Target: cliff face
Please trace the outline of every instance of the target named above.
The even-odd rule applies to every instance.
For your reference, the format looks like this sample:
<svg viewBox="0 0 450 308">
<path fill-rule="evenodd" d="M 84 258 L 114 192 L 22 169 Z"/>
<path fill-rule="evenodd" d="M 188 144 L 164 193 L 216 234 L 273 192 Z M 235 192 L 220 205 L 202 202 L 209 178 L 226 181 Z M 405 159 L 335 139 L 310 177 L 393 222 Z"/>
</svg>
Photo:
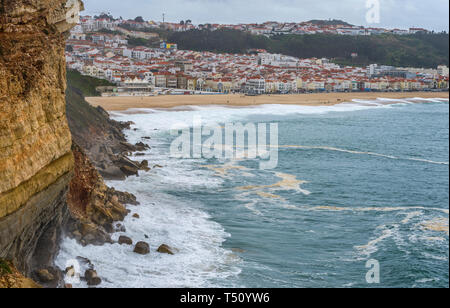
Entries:
<svg viewBox="0 0 450 308">
<path fill-rule="evenodd" d="M 83 4 L 77 0 L 1 0 L 0 5 L 0 258 L 12 260 L 19 269 L 29 276 L 34 270 L 50 264 L 52 254 L 56 248 L 58 235 L 62 224 L 68 217 L 66 202 L 66 195 L 72 174 L 74 160 L 71 150 L 71 137 L 65 114 L 65 68 L 64 49 L 65 43 L 64 33 L 74 25 L 74 16 Z"/>
<path fill-rule="evenodd" d="M 118 180 L 126 178 L 125 174 L 120 170 L 120 166 L 114 163 L 118 160 L 118 155 L 130 150 L 131 145 L 127 145 L 125 136 L 121 130 L 129 127 L 130 123 L 122 123 L 111 120 L 107 112 L 100 108 L 95 108 L 85 101 L 82 91 L 70 84 L 71 80 L 70 75 L 68 79 L 69 83 L 66 93 L 67 118 L 74 142 L 81 147 L 104 178 Z M 87 80 L 82 82 L 89 82 Z"/>
</svg>

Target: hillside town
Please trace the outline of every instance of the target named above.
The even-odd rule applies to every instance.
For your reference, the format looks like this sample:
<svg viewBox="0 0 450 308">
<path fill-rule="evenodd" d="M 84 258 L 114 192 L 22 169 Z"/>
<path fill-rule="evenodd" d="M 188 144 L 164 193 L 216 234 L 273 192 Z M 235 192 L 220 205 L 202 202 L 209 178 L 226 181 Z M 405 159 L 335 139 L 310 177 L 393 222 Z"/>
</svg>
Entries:
<svg viewBox="0 0 450 308">
<path fill-rule="evenodd" d="M 67 67 L 76 70 L 82 74 L 110 81 L 114 86 L 99 88 L 103 96 L 137 95 L 245 93 L 249 95 L 326 92 L 375 91 L 414 91 L 448 89 L 449 68 L 443 65 L 435 69 L 409 68 L 399 68 L 374 64 L 367 67 L 340 66 L 325 58 L 301 59 L 289 56 L 269 53 L 265 50 L 253 50 L 247 54 L 222 54 L 184 50 L 179 50 L 177 45 L 161 41 L 158 48 L 134 47 L 128 43 L 131 38 L 137 37 L 147 39 L 158 38 L 158 34 L 139 31 L 141 23 L 145 23 L 145 27 L 161 27 L 159 23 L 116 20 L 105 18 L 94 18 L 87 16 L 81 18 L 81 23 L 71 31 L 66 50 Z M 192 29 L 193 25 L 188 21 L 183 24 L 183 29 Z M 123 28 L 119 27 L 122 21 L 133 27 Z M 272 28 L 277 28 L 273 23 Z"/>
<path fill-rule="evenodd" d="M 119 27 L 131 28 L 136 30 L 151 29 L 158 29 L 163 28 L 169 30 L 178 32 L 207 29 L 213 31 L 223 29 L 229 29 L 243 31 L 256 35 L 263 35 L 267 36 L 293 34 L 296 35 L 321 34 L 355 35 L 374 35 L 387 34 L 404 35 L 420 33 L 431 33 L 428 29 L 414 27 L 407 29 L 389 29 L 373 27 L 355 26 L 339 20 L 297 22 L 299 23 L 291 22 L 285 23 L 272 21 L 268 21 L 260 24 L 256 23 L 246 24 L 193 24 L 191 20 L 183 20 L 178 23 L 154 21 L 145 21 L 142 17 L 138 17 L 134 20 L 116 19 L 105 13 L 100 16 L 95 17 L 89 16 L 82 17 L 81 24 L 85 31 L 95 31 L 103 28 L 112 30 L 116 30 Z"/>
</svg>

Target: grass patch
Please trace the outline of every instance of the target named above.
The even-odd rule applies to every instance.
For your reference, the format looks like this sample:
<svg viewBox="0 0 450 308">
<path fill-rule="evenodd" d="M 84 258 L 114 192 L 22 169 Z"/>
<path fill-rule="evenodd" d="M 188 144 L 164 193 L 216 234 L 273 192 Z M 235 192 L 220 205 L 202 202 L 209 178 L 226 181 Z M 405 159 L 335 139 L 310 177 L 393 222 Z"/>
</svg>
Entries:
<svg viewBox="0 0 450 308">
<path fill-rule="evenodd" d="M 88 97 L 93 96 L 100 96 L 100 93 L 96 92 L 96 87 L 103 86 L 114 86 L 114 84 L 106 80 L 96 78 L 87 76 L 83 76 L 82 74 L 77 71 L 73 70 L 67 70 L 67 80 L 68 86 L 72 86 L 80 90 L 84 96 Z"/>
<path fill-rule="evenodd" d="M 8 274 L 12 274 L 12 270 L 8 263 L 4 260 L 0 259 L 0 276 L 3 276 Z"/>
</svg>

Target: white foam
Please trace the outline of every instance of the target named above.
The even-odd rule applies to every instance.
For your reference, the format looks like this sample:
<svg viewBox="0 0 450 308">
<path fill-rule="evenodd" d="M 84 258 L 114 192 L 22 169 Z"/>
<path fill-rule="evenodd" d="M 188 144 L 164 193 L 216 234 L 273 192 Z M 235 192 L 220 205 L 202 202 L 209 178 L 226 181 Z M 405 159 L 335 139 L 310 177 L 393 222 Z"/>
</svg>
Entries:
<svg viewBox="0 0 450 308">
<path fill-rule="evenodd" d="M 123 223 L 128 230 L 124 233 L 117 233 L 112 236 L 116 241 L 121 234 L 131 237 L 134 241 L 147 241 L 151 247 L 151 254 L 146 256 L 135 254 L 132 246 L 111 245 L 82 247 L 72 240 L 66 239 L 62 244 L 61 251 L 57 259 L 57 264 L 63 269 L 66 261 L 81 256 L 91 260 L 99 274 L 104 281 L 100 287 L 210 287 L 215 286 L 212 280 L 220 278 L 225 279 L 240 273 L 238 266 L 240 260 L 229 251 L 222 248 L 222 244 L 228 236 L 219 224 L 213 222 L 206 213 L 170 196 L 160 193 L 153 193 L 149 196 L 137 195 L 141 205 L 137 207 L 131 207 L 132 213 L 140 214 L 140 219 L 134 219 L 130 214 Z M 160 254 L 155 251 L 163 242 L 179 250 L 174 256 Z M 131 188 L 126 184 L 118 186 L 118 189 Z M 144 187 L 138 187 L 132 191 L 141 191 Z M 135 182 L 132 185 L 144 185 Z M 145 235 L 149 235 L 149 239 L 145 239 Z M 153 191 L 150 185 L 149 190 Z"/>
<path fill-rule="evenodd" d="M 241 120 L 253 115 L 262 115 L 283 116 L 297 114 L 313 115 L 314 114 L 324 114 L 332 112 L 347 112 L 377 108 L 373 106 L 365 106 L 355 103 L 343 103 L 332 106 L 312 106 L 290 105 L 262 105 L 253 107 L 231 108 L 224 106 L 190 106 L 189 110 L 168 110 L 146 109 L 139 109 L 139 113 L 134 114 L 115 112 L 113 114 L 117 119 L 125 118 L 139 124 L 138 128 L 149 133 L 155 129 L 166 131 L 177 124 L 184 124 L 191 127 L 194 116 L 198 116 L 202 118 L 204 125 L 215 125 L 232 121 Z"/>
<path fill-rule="evenodd" d="M 201 117 L 204 126 L 214 126 L 233 121 L 243 120 L 253 115 L 269 115 L 278 116 L 298 114 L 322 114 L 332 112 L 347 112 L 377 108 L 390 108 L 391 105 L 382 104 L 382 102 L 392 101 L 398 104 L 413 104 L 407 100 L 379 98 L 375 101 L 353 100 L 353 103 L 344 103 L 333 106 L 309 106 L 287 105 L 264 105 L 252 107 L 235 108 L 231 108 L 223 106 L 190 106 L 190 110 L 173 111 L 150 109 L 140 109 L 140 114 L 128 114 L 114 113 L 119 120 L 123 117 L 136 123 L 139 130 L 138 132 L 130 131 L 127 136 L 133 141 L 139 141 L 139 136 L 146 134 L 153 136 L 159 136 L 160 132 L 165 132 L 171 128 L 178 124 L 182 127 L 191 127 L 194 117 Z M 415 161 L 419 162 L 442 165 L 448 165 L 450 162 L 440 161 L 435 161 L 427 158 L 401 157 L 398 156 L 359 150 L 352 150 L 329 146 L 279 146 L 284 147 L 307 149 L 318 149 L 364 155 L 376 156 L 390 159 Z M 375 105 L 366 105 L 361 103 L 370 103 Z"/>
<path fill-rule="evenodd" d="M 394 236 L 394 232 L 398 231 L 398 227 L 399 226 L 395 225 L 391 228 L 387 228 L 387 226 L 382 226 L 378 228 L 382 230 L 381 235 L 374 239 L 370 241 L 365 245 L 361 246 L 355 246 L 355 250 L 356 248 L 362 256 L 368 257 L 379 250 L 379 244 L 385 240 Z"/>
<path fill-rule="evenodd" d="M 406 216 L 404 220 L 402 220 L 402 224 L 407 224 L 413 219 L 417 217 L 419 217 L 423 215 L 423 212 L 419 211 L 416 211 L 406 214 Z"/>
<path fill-rule="evenodd" d="M 399 103 L 408 105 L 413 104 L 413 103 L 406 99 L 402 99 L 386 98 L 377 98 L 377 102 L 378 101 L 386 103 L 390 103 L 394 102 L 395 103 Z"/>
<path fill-rule="evenodd" d="M 437 103 L 447 102 L 448 104 L 448 99 L 442 98 L 414 98 L 415 100 L 419 100 L 428 102 Z"/>
<path fill-rule="evenodd" d="M 381 157 L 390 159 L 399 160 L 406 160 L 415 161 L 433 164 L 444 165 L 449 165 L 449 162 L 445 162 L 435 161 L 427 159 L 407 157 L 400 157 L 392 155 L 382 154 L 373 152 L 365 151 L 352 150 L 334 147 L 324 146 L 313 146 L 291 145 L 282 145 L 277 148 L 297 149 L 318 150 L 316 149 L 323 150 L 341 152 L 352 154 L 365 155 Z"/>
<path fill-rule="evenodd" d="M 223 179 L 211 177 L 213 171 L 195 168 L 194 160 L 180 160 L 168 158 L 166 138 L 158 138 L 159 131 L 153 131 L 153 125 L 146 118 L 128 114 L 127 120 L 132 118 L 140 129 L 127 131 L 128 139 L 132 144 L 142 140 L 143 136 L 153 136 L 149 143 L 153 148 L 135 159 L 148 159 L 150 167 L 157 164 L 163 166 L 154 168 L 149 172 L 140 172 L 140 177 L 130 177 L 123 181 L 112 181 L 107 184 L 117 189 L 135 194 L 141 205 L 127 207 L 133 212 L 123 221 L 127 232 L 113 234 L 113 239 L 117 240 L 120 235 L 125 235 L 133 239 L 134 243 L 141 241 L 149 242 L 151 249 L 150 255 L 142 256 L 134 253 L 132 246 L 111 245 L 82 247 L 71 239 L 64 239 L 56 264 L 63 270 L 66 265 L 66 261 L 81 256 L 91 260 L 103 281 L 100 287 L 178 287 L 182 288 L 201 287 L 218 287 L 217 281 L 228 281 L 240 273 L 240 258 L 222 247 L 224 242 L 229 236 L 220 224 L 214 222 L 203 209 L 203 204 L 185 200 L 171 195 L 170 190 L 179 193 L 195 190 L 217 189 L 222 183 Z M 162 244 L 166 244 L 180 250 L 173 256 L 157 253 L 156 249 Z M 132 218 L 133 213 L 139 214 L 140 219 Z M 85 283 L 73 287 L 86 287 Z"/>
</svg>

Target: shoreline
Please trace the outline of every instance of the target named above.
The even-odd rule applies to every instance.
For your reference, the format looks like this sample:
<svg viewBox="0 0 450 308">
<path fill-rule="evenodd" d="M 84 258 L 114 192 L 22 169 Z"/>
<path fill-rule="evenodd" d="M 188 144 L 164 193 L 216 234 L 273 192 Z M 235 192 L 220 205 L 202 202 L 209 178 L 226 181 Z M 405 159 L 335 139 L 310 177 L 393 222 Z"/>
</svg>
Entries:
<svg viewBox="0 0 450 308">
<path fill-rule="evenodd" d="M 368 100 L 374 100 L 378 98 L 393 99 L 404 99 L 420 97 L 425 99 L 434 98 L 438 98 L 449 99 L 449 93 L 447 92 L 372 92 L 365 93 L 353 92 L 347 93 L 326 93 L 304 94 L 271 95 L 251 96 L 246 96 L 242 94 L 214 95 L 168 95 L 152 97 L 86 97 L 86 101 L 95 107 L 99 106 L 108 111 L 124 111 L 130 109 L 134 109 L 171 108 L 183 106 L 200 106 L 217 105 L 239 107 L 273 104 L 310 106 L 331 106 L 345 102 L 350 102 L 355 99 Z"/>
</svg>

